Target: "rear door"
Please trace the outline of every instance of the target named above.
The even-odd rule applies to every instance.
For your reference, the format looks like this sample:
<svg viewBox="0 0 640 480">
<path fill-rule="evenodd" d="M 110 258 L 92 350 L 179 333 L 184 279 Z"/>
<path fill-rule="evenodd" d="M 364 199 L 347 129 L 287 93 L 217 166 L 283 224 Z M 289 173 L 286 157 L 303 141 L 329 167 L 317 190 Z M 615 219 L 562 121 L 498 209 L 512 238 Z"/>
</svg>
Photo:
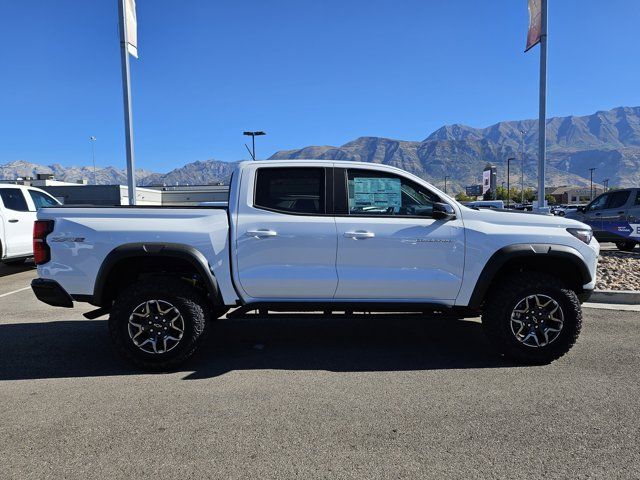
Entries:
<svg viewBox="0 0 640 480">
<path fill-rule="evenodd" d="M 28 202 L 24 194 L 24 190 L 20 188 L 0 188 L 0 202 L 2 202 L 2 214 L 4 218 L 5 238 L 5 255 L 9 257 L 27 256 L 32 254 L 32 245 L 33 225 L 35 214 L 31 214 Z"/>
<path fill-rule="evenodd" d="M 299 299 L 332 299 L 337 285 L 336 262 L 336 226 L 332 214 L 332 196 L 327 194 L 332 177 L 332 169 L 310 163 L 302 167 L 273 166 L 243 169 L 236 227 L 236 270 L 239 283 L 245 294 L 254 299 L 282 300 Z"/>
<path fill-rule="evenodd" d="M 335 299 L 375 299 L 397 301 L 454 301 L 461 286 L 464 263 L 464 229 L 461 219 L 437 220 L 432 217 L 433 204 L 442 200 L 426 187 L 403 176 L 372 169 L 340 169 L 336 168 L 335 201 L 338 241 L 337 270 L 339 281 Z"/>
</svg>

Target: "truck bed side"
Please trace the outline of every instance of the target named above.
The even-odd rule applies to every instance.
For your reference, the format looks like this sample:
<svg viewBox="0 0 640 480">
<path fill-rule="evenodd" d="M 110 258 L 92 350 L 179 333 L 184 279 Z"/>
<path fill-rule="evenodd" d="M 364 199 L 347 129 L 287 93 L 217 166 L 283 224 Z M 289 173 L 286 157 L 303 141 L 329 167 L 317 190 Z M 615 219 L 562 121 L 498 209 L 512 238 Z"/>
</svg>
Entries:
<svg viewBox="0 0 640 480">
<path fill-rule="evenodd" d="M 231 281 L 229 245 L 229 223 L 227 210 L 222 208 L 157 208 L 141 207 L 85 208 L 63 207 L 42 209 L 38 214 L 38 220 L 54 220 L 54 231 L 46 238 L 51 250 L 52 261 L 38 267 L 38 273 L 41 278 L 55 280 L 72 296 L 92 296 L 99 271 L 106 257 L 117 247 L 139 243 L 185 245 L 198 251 L 205 257 L 216 280 L 225 304 L 234 304 L 237 297 Z"/>
</svg>

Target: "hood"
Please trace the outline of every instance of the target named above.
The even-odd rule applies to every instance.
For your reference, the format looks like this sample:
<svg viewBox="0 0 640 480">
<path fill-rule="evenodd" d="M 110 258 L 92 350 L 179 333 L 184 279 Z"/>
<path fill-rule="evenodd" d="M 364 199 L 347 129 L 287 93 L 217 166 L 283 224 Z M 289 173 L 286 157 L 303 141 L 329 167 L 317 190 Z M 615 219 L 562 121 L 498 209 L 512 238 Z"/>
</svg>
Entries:
<svg viewBox="0 0 640 480">
<path fill-rule="evenodd" d="M 477 220 L 499 225 L 515 225 L 538 226 L 565 228 L 592 228 L 587 225 L 578 221 L 564 217 L 559 216 L 528 213 L 510 210 L 478 210 L 470 209 L 465 207 L 462 212 L 463 220 Z"/>
</svg>

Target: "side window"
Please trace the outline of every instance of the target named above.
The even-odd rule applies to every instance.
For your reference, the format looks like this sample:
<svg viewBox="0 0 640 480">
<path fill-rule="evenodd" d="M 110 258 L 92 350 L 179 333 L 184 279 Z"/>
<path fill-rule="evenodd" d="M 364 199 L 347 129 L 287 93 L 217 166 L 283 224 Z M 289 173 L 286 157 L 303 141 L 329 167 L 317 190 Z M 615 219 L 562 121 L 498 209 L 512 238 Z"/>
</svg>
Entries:
<svg viewBox="0 0 640 480">
<path fill-rule="evenodd" d="M 37 211 L 41 208 L 55 206 L 60 205 L 57 201 L 48 195 L 38 191 L 33 190 L 29 190 L 29 193 L 32 199 Z"/>
<path fill-rule="evenodd" d="M 611 209 L 623 207 L 626 204 L 630 194 L 630 191 L 619 191 L 615 192 L 612 192 L 610 195 L 609 201 L 606 208 Z"/>
<path fill-rule="evenodd" d="M 325 177 L 323 168 L 304 167 L 284 168 L 268 168 L 258 168 L 256 175 L 254 202 L 255 207 L 287 213 L 304 214 L 325 214 Z"/>
<path fill-rule="evenodd" d="M 587 210 L 589 211 L 593 211 L 600 210 L 604 209 L 606 205 L 609 198 L 610 194 L 604 194 L 592 201 L 589 205 Z"/>
<path fill-rule="evenodd" d="M 636 192 L 636 196 L 634 205 L 636 206 L 640 206 L 640 190 L 639 188 Z"/>
<path fill-rule="evenodd" d="M 404 178 L 390 174 L 368 170 L 362 170 L 348 169 L 348 207 L 350 215 L 410 216 L 431 216 L 433 211 L 433 204 L 440 201 L 439 197 L 419 185 Z"/>
<path fill-rule="evenodd" d="M 5 208 L 10 210 L 22 212 L 27 212 L 28 208 L 27 204 L 21 189 L 13 188 L 0 188 L 0 198 Z"/>
</svg>

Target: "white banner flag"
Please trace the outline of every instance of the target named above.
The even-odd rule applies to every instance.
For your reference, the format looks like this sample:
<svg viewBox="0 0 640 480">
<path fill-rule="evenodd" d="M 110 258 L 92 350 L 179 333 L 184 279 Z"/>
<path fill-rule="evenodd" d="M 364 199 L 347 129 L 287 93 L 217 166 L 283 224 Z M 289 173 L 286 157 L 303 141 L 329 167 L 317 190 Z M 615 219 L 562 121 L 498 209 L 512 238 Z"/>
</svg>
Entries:
<svg viewBox="0 0 640 480">
<path fill-rule="evenodd" d="M 542 27 L 541 0 L 528 0 L 529 21 L 529 25 L 527 37 L 527 42 L 525 52 L 527 51 L 540 42 Z"/>
<path fill-rule="evenodd" d="M 137 26 L 136 7 L 135 0 L 125 0 L 125 18 L 127 41 L 127 49 L 129 53 L 136 58 L 138 58 L 137 39 Z"/>
</svg>

